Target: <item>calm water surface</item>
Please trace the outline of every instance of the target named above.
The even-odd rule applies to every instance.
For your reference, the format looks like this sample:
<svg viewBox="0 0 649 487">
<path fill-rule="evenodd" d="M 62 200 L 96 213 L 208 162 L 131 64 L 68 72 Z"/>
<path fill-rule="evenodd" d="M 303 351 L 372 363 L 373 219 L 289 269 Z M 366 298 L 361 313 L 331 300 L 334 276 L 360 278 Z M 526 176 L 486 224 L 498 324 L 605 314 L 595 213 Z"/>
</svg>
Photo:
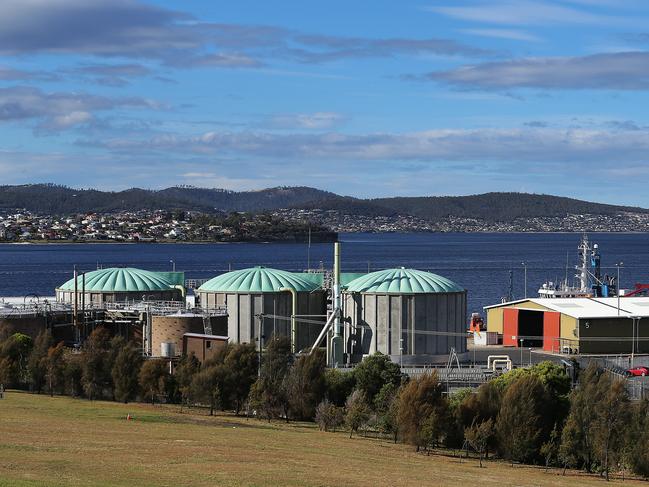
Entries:
<svg viewBox="0 0 649 487">
<path fill-rule="evenodd" d="M 568 274 L 571 279 L 578 259 L 577 248 L 581 237 L 577 234 L 341 234 L 343 263 L 343 271 L 356 272 L 401 266 L 433 271 L 453 280 L 468 290 L 469 312 L 481 310 L 482 306 L 496 303 L 507 294 L 509 286 L 509 270 L 513 270 L 515 298 L 524 295 L 523 261 L 528 265 L 528 295 L 533 296 L 541 283 L 547 280 L 562 280 L 566 274 L 566 255 L 571 266 Z M 173 259 L 177 269 L 185 271 L 187 278 L 208 278 L 229 270 L 262 265 L 300 272 L 307 267 L 308 252 L 305 244 L 283 244 L 233 243 L 229 244 L 66 244 L 28 245 L 0 244 L 0 296 L 23 296 L 30 293 L 51 296 L 55 287 L 71 277 L 74 263 L 81 270 L 89 271 L 101 266 L 131 266 L 154 270 L 171 270 Z M 649 282 L 649 234 L 589 234 L 591 241 L 601 246 L 603 273 L 615 274 L 615 262 L 625 262 L 621 277 L 622 287 L 632 287 L 635 282 Z M 312 267 L 332 265 L 333 244 L 313 244 L 310 253 Z"/>
</svg>

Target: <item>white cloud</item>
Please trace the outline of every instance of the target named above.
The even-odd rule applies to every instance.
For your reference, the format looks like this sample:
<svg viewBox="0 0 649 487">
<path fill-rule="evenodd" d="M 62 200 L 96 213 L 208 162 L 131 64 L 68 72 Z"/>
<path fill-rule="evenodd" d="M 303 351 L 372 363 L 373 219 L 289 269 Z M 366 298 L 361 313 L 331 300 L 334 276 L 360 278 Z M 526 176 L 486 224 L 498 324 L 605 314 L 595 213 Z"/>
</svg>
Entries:
<svg viewBox="0 0 649 487">
<path fill-rule="evenodd" d="M 533 42 L 538 42 L 542 40 L 541 38 L 526 31 L 514 29 L 474 28 L 476 29 L 462 29 L 461 32 L 472 35 L 509 40 Z"/>
<path fill-rule="evenodd" d="M 346 120 L 345 116 L 339 113 L 331 112 L 316 112 L 314 113 L 280 114 L 271 117 L 264 125 L 268 125 L 270 128 L 287 129 L 328 129 L 339 125 Z"/>
<path fill-rule="evenodd" d="M 649 90 L 649 52 L 619 52 L 576 57 L 525 58 L 506 61 L 490 62 L 464 66 L 452 70 L 433 72 L 423 76 L 423 78 L 471 89 L 496 89 L 527 88 L 558 89 L 644 90 Z"/>
<path fill-rule="evenodd" d="M 87 123 L 93 120 L 93 116 L 91 113 L 83 111 L 74 111 L 63 115 L 54 116 L 45 123 L 41 125 L 41 128 L 48 130 L 59 131 L 67 129 Z"/>
<path fill-rule="evenodd" d="M 471 5 L 457 6 L 439 6 L 427 7 L 427 10 L 460 20 L 484 23 L 514 25 L 595 24 L 611 24 L 615 19 L 619 22 L 623 20 L 612 16 L 601 15 L 584 10 L 570 7 L 555 3 L 529 0 L 509 0 L 507 1 L 484 1 Z"/>
<path fill-rule="evenodd" d="M 260 177 L 256 178 L 251 178 L 231 177 L 211 172 L 189 172 L 181 175 L 185 184 L 201 187 L 220 188 L 236 191 L 247 190 L 254 190 L 263 189 L 282 184 L 277 179 Z"/>
<path fill-rule="evenodd" d="M 41 121 L 37 129 L 49 132 L 58 131 L 89 122 L 93 117 L 92 112 L 106 111 L 121 107 L 157 109 L 161 106 L 152 100 L 136 97 L 123 97 L 115 98 L 72 92 L 44 92 L 36 88 L 26 87 L 13 87 L 9 88 L 0 88 L 0 122 L 6 122 L 35 119 Z"/>
<path fill-rule="evenodd" d="M 215 154 L 222 156 L 252 157 L 273 160 L 320 164 L 316 161 L 420 161 L 424 163 L 475 163 L 489 161 L 500 163 L 537 163 L 556 164 L 589 162 L 606 164 L 623 160 L 627 163 L 646 163 L 649 149 L 649 130 L 616 126 L 615 128 L 547 128 L 537 123 L 523 128 L 479 129 L 441 129 L 399 134 L 380 133 L 357 135 L 334 133 L 304 133 L 282 134 L 262 132 L 208 132 L 193 136 L 162 134 L 146 139 L 117 138 L 79 141 L 80 145 L 105 148 L 120 154 L 148 153 Z M 529 170 L 534 166 L 529 164 L 525 167 Z"/>
</svg>

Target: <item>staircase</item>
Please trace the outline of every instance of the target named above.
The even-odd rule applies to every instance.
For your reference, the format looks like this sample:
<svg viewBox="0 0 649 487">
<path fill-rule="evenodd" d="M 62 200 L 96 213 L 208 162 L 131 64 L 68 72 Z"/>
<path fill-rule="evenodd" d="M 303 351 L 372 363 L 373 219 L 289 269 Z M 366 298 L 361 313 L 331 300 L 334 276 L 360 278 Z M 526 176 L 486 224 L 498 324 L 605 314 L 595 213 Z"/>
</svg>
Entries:
<svg viewBox="0 0 649 487">
<path fill-rule="evenodd" d="M 203 316 L 204 334 L 209 335 L 213 335 L 211 322 L 209 314 L 203 314 Z"/>
</svg>

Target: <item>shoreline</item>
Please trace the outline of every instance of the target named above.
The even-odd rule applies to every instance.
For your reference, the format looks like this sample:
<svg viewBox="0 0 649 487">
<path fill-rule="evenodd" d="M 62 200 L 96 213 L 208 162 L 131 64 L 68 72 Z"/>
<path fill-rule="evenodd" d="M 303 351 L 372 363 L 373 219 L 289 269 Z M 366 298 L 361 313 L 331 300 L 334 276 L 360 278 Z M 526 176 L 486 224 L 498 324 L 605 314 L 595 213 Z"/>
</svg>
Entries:
<svg viewBox="0 0 649 487">
<path fill-rule="evenodd" d="M 143 245 L 162 244 L 167 245 L 171 244 L 182 245 L 216 245 L 239 244 L 294 244 L 301 245 L 308 244 L 308 241 L 281 240 L 245 240 L 223 241 L 186 241 L 164 240 L 145 242 L 134 242 L 99 240 L 80 241 L 68 240 L 30 240 L 28 241 L 0 241 L 0 245 L 82 245 L 86 244 L 95 245 Z M 649 231 L 519 231 L 497 232 L 484 232 L 480 231 L 472 232 L 438 232 L 414 231 L 412 232 L 338 232 L 338 235 L 455 235 L 527 235 L 542 235 L 546 234 L 555 235 L 599 234 L 610 235 L 633 235 L 648 234 Z M 312 241 L 312 244 L 333 243 L 339 240 L 326 240 Z"/>
</svg>

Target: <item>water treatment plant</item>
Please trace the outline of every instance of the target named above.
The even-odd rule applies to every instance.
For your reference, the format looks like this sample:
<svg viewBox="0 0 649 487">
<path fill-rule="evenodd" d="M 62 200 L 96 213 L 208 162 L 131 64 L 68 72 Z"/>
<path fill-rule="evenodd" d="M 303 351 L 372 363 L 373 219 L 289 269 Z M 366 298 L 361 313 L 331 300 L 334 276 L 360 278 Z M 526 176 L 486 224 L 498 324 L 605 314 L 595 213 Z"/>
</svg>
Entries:
<svg viewBox="0 0 649 487">
<path fill-rule="evenodd" d="M 342 272 L 341 244 L 334 244 L 334 267 L 298 272 L 255 266 L 229 271 L 199 282 L 186 280 L 184 272 L 158 272 L 130 267 L 115 267 L 74 273 L 73 277 L 56 287 L 53 298 L 44 299 L 33 297 L 5 299 L 0 305 L 0 325 L 34 336 L 44 328 L 50 329 L 56 339 L 77 347 L 93 329 L 100 325 L 117 334 L 140 343 L 144 356 L 173 358 L 192 352 L 203 361 L 224 343 L 251 343 L 262 350 L 273 335 L 289 336 L 293 353 L 310 353 L 319 348 L 326 350 L 329 366 L 344 367 L 353 366 L 367 356 L 379 352 L 405 367 L 418 367 L 448 362 L 451 355 L 461 362 L 476 361 L 476 348 L 484 347 L 484 360 L 494 346 L 509 354 L 514 350 L 524 350 L 556 355 L 557 359 L 588 354 L 646 354 L 649 341 L 649 297 L 639 297 L 613 297 L 531 298 L 486 306 L 487 327 L 468 326 L 467 290 L 445 277 L 428 271 L 398 267 L 363 273 Z"/>
</svg>

